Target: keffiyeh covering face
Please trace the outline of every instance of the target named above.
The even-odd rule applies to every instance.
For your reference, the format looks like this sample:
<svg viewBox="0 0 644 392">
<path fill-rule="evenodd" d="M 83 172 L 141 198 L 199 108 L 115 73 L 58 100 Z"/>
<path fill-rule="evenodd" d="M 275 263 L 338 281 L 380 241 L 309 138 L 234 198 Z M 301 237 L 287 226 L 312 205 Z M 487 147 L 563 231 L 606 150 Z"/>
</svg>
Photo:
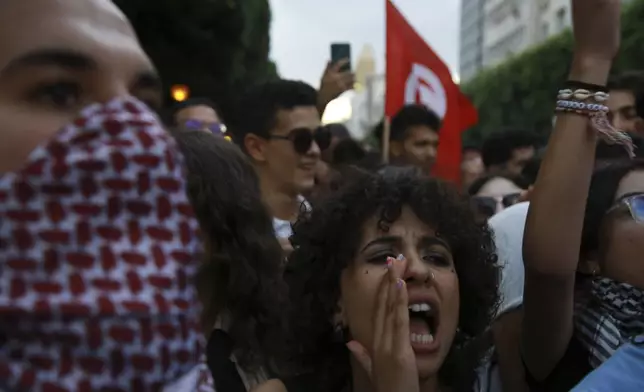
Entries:
<svg viewBox="0 0 644 392">
<path fill-rule="evenodd" d="M 197 225 L 184 190 L 184 176 L 180 157 L 171 139 L 145 105 L 133 99 L 119 99 L 106 104 L 89 107 L 71 124 L 58 133 L 52 140 L 34 150 L 21 170 L 0 176 L 0 390 L 54 391 L 153 391 L 178 380 L 199 364 L 201 350 L 196 293 L 190 281 L 198 263 Z"/>
</svg>

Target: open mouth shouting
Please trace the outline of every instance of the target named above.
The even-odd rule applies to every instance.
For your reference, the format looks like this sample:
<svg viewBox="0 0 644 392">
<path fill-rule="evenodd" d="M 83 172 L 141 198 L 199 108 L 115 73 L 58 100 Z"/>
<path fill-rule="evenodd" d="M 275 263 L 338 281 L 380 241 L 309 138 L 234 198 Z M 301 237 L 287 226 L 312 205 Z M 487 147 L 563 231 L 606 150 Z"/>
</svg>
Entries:
<svg viewBox="0 0 644 392">
<path fill-rule="evenodd" d="M 420 300 L 409 304 L 409 322 L 411 346 L 416 353 L 428 353 L 436 351 L 439 347 L 439 342 L 436 338 L 439 324 L 439 318 L 438 307 L 430 301 Z"/>
</svg>

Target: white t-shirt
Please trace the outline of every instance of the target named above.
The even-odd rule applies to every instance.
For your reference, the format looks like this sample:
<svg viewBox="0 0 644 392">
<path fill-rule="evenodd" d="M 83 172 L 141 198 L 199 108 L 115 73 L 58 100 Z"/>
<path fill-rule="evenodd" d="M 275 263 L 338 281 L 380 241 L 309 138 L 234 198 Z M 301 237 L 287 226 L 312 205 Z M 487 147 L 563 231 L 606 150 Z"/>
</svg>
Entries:
<svg viewBox="0 0 644 392">
<path fill-rule="evenodd" d="M 293 233 L 292 229 L 292 225 L 290 221 L 277 218 L 273 218 L 273 225 L 275 233 L 278 238 L 289 238 Z M 303 196 L 298 196 L 298 200 L 306 211 L 308 211 L 312 208 Z"/>
<path fill-rule="evenodd" d="M 493 216 L 488 222 L 494 233 L 495 244 L 497 249 L 497 253 L 502 271 L 500 287 L 501 295 L 501 304 L 497 317 L 522 305 L 523 300 L 524 280 L 524 268 L 522 254 L 522 248 L 525 225 L 529 206 L 529 202 L 523 202 L 510 207 Z"/>
<path fill-rule="evenodd" d="M 501 302 L 497 317 L 522 305 L 524 282 L 524 269 L 522 255 L 523 236 L 529 203 L 525 202 L 507 208 L 489 219 L 488 223 L 493 232 L 499 263 L 502 269 L 500 286 Z M 479 379 L 478 392 L 502 392 L 502 386 L 497 362 L 486 361 L 479 371 Z"/>
</svg>

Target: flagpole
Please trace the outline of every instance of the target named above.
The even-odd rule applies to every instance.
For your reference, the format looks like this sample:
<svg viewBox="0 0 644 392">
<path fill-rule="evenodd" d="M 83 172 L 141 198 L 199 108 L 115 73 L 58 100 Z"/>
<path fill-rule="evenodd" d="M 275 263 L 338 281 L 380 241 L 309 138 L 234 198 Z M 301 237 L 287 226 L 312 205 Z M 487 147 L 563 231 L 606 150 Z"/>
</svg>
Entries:
<svg viewBox="0 0 644 392">
<path fill-rule="evenodd" d="M 390 136 L 390 118 L 387 116 L 385 116 L 383 123 L 382 143 L 381 147 L 382 153 L 382 159 L 383 163 L 388 164 L 389 162 L 389 158 Z"/>
</svg>

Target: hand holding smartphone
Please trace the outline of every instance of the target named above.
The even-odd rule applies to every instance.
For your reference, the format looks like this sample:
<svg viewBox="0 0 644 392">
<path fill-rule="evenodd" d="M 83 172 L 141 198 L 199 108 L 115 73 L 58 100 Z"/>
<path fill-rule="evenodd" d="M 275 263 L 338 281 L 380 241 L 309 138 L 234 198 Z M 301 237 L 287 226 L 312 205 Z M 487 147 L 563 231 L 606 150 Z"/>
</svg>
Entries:
<svg viewBox="0 0 644 392">
<path fill-rule="evenodd" d="M 352 67 L 351 62 L 351 47 L 349 43 L 332 43 L 330 48 L 331 54 L 331 63 L 336 64 L 342 61 L 346 61 L 339 70 L 341 72 L 347 72 L 351 71 Z"/>
</svg>

